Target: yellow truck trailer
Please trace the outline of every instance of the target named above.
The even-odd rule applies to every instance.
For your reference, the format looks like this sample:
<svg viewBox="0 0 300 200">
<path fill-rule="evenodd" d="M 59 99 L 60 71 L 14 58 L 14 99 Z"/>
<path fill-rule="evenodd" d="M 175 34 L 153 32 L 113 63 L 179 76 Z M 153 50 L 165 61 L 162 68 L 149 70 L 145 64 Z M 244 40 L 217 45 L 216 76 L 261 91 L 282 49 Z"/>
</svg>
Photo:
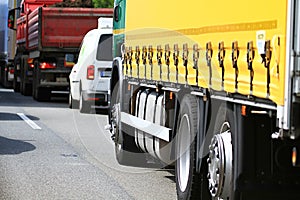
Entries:
<svg viewBox="0 0 300 200">
<path fill-rule="evenodd" d="M 188 1 L 172 0 L 115 0 L 114 21 L 114 57 L 111 82 L 111 100 L 110 121 L 115 147 L 116 157 L 119 163 L 125 165 L 146 166 L 150 156 L 163 165 L 175 165 L 176 186 L 178 199 L 300 199 L 300 158 L 298 153 L 300 146 L 300 4 L 297 0 L 266 1 L 250 0 L 241 1 L 237 0 L 192 0 Z"/>
</svg>

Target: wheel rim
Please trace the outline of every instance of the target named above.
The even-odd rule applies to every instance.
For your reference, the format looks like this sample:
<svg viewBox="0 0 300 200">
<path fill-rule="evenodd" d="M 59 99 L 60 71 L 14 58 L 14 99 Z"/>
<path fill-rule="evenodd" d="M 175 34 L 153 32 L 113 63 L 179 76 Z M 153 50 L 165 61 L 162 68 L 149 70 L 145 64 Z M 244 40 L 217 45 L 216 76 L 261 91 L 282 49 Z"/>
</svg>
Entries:
<svg viewBox="0 0 300 200">
<path fill-rule="evenodd" d="M 178 164 L 179 169 L 177 169 L 178 179 L 179 186 L 181 191 L 185 191 L 187 187 L 190 173 L 190 147 L 191 143 L 190 134 L 190 122 L 187 114 L 186 114 L 182 116 L 178 132 L 179 136 L 178 141 L 179 139 L 179 146 L 177 146 L 177 147 L 179 151 L 178 157 L 179 155 L 178 162 L 177 166 Z"/>
<path fill-rule="evenodd" d="M 112 133 L 117 136 L 119 135 L 120 123 L 121 125 L 120 120 L 120 103 L 116 103 L 112 108 L 111 113 L 112 111 L 112 118 L 111 120 L 113 125 L 112 128 Z"/>
<path fill-rule="evenodd" d="M 231 170 L 232 168 L 232 144 L 230 124 L 228 122 L 224 122 L 221 127 L 220 132 L 213 137 L 209 146 L 209 158 L 207 159 L 208 165 L 208 171 L 209 189 L 212 196 L 217 198 L 226 199 L 230 197 L 231 184 L 232 174 Z"/>
</svg>

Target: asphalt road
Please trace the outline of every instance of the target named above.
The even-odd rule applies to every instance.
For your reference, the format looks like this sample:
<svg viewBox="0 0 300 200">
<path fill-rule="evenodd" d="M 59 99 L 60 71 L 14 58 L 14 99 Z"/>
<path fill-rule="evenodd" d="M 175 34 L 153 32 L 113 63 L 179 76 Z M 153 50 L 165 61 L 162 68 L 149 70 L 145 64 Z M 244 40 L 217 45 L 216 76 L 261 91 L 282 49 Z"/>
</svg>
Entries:
<svg viewBox="0 0 300 200">
<path fill-rule="evenodd" d="M 78 110 L 72 110 L 68 108 L 66 98 L 54 98 L 49 102 L 36 102 L 30 97 L 23 96 L 10 90 L 0 88 L 0 199 L 14 200 L 51 199 L 110 199 L 163 200 L 176 199 L 174 176 L 174 171 L 169 169 L 149 169 L 120 166 L 116 161 L 114 153 L 114 146 L 108 131 L 104 130 L 107 120 L 107 114 L 80 114 Z"/>
</svg>

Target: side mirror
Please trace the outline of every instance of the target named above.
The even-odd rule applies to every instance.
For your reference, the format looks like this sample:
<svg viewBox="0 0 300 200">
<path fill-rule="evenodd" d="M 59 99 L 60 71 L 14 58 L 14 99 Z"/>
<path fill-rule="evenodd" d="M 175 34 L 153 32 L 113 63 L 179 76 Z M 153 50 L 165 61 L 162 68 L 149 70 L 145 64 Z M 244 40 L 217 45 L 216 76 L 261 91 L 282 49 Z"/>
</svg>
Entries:
<svg viewBox="0 0 300 200">
<path fill-rule="evenodd" d="M 11 9 L 10 11 L 9 9 L 8 16 L 8 25 L 7 23 L 8 28 L 15 30 L 17 29 L 15 29 L 15 25 L 16 11 L 15 13 L 16 9 Z"/>
<path fill-rule="evenodd" d="M 114 9 L 114 17 L 113 17 L 115 21 L 115 22 L 119 22 L 121 17 L 121 8 L 118 4 Z"/>
</svg>

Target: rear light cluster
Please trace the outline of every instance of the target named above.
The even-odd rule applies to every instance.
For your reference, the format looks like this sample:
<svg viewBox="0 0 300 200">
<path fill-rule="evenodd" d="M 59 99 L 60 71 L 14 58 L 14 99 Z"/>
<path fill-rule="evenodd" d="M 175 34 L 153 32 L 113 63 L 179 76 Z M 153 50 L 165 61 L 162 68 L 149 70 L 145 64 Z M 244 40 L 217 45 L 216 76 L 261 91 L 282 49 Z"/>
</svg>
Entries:
<svg viewBox="0 0 300 200">
<path fill-rule="evenodd" d="M 40 69 L 55 69 L 56 67 L 56 63 L 53 63 L 41 62 L 39 66 Z"/>
<path fill-rule="evenodd" d="M 30 68 L 34 68 L 33 59 L 32 58 L 28 58 L 27 61 L 28 64 Z"/>
<path fill-rule="evenodd" d="M 14 69 L 12 68 L 8 70 L 10 71 L 9 72 L 10 74 L 14 74 Z"/>
<path fill-rule="evenodd" d="M 87 71 L 87 79 L 90 80 L 94 80 L 95 76 L 95 67 L 93 65 L 89 65 L 91 66 L 88 66 Z"/>
<path fill-rule="evenodd" d="M 10 67 L 5 67 L 5 69 L 4 70 L 9 73 L 12 74 L 14 74 L 14 68 Z"/>
<path fill-rule="evenodd" d="M 56 67 L 56 63 L 54 62 L 40 62 L 39 64 L 39 68 L 42 69 L 55 69 Z M 28 64 L 30 68 L 34 68 L 34 60 L 32 58 L 28 58 L 27 61 Z"/>
</svg>

